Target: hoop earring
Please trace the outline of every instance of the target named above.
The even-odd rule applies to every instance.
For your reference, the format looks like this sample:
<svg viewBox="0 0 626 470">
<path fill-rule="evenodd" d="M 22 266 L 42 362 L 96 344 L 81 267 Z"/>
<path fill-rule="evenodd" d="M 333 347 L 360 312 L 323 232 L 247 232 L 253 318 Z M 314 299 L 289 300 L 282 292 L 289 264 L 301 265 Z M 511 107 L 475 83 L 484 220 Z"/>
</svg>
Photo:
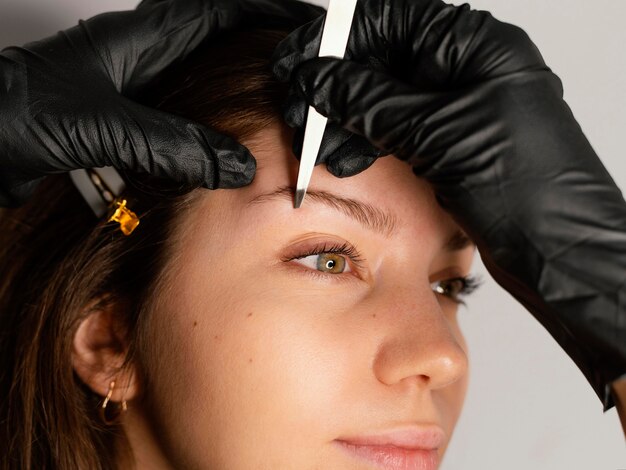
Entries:
<svg viewBox="0 0 626 470">
<path fill-rule="evenodd" d="M 122 414 L 127 411 L 127 404 L 126 400 L 122 400 L 121 404 L 114 409 L 112 417 L 107 416 L 107 407 L 111 399 L 115 385 L 115 380 L 110 382 L 109 388 L 107 394 L 102 403 L 99 409 L 100 416 L 103 422 L 107 425 L 111 425 L 119 423 L 120 418 Z"/>
</svg>

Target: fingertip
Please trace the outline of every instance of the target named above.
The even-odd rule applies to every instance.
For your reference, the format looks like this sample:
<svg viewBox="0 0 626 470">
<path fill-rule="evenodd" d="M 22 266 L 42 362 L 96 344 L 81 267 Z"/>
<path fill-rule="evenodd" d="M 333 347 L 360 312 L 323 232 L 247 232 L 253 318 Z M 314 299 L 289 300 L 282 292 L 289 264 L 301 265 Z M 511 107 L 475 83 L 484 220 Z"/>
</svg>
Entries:
<svg viewBox="0 0 626 470">
<path fill-rule="evenodd" d="M 210 190 L 216 188 L 231 189 L 238 188 L 249 185 L 254 179 L 256 172 L 257 164 L 256 160 L 250 151 L 244 146 L 240 144 L 236 144 L 235 148 L 220 151 L 218 156 L 217 173 L 215 178 L 209 177 L 209 181 L 214 182 L 213 187 L 207 186 Z"/>
<path fill-rule="evenodd" d="M 383 156 L 383 152 L 375 147 L 360 135 L 352 134 L 350 138 L 345 141 L 342 146 L 327 158 L 327 168 L 334 176 L 342 178 L 353 176 L 363 171 L 368 168 L 379 158 Z"/>
<path fill-rule="evenodd" d="M 343 178 L 353 176 L 360 173 L 368 168 L 376 161 L 377 157 L 371 156 L 362 156 L 358 158 L 353 158 L 335 159 L 327 161 L 327 168 L 335 177 Z"/>
</svg>

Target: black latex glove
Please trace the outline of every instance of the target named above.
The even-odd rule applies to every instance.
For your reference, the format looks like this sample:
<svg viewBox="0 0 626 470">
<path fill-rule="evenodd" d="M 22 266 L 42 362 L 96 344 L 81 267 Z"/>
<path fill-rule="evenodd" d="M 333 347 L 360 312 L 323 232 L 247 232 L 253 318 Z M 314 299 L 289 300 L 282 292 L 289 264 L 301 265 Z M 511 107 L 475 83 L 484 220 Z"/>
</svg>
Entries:
<svg viewBox="0 0 626 470">
<path fill-rule="evenodd" d="M 626 204 L 621 193 L 588 142 L 564 100 L 561 81 L 545 64 L 538 50 L 522 29 L 496 20 L 486 11 L 472 11 L 467 4 L 457 7 L 435 0 L 360 0 L 348 47 L 348 60 L 314 57 L 318 48 L 323 17 L 289 36 L 276 50 L 274 71 L 282 80 L 291 79 L 293 86 L 286 118 L 292 126 L 303 126 L 306 100 L 335 123 L 369 139 L 376 147 L 411 163 L 414 172 L 426 178 L 434 187 L 438 201 L 476 241 L 482 260 L 492 276 L 538 319 L 579 367 L 603 403 L 605 412 L 615 405 L 608 385 L 626 372 Z M 345 172 L 354 174 L 370 164 L 366 161 L 359 167 L 356 155 L 347 162 Z"/>
<path fill-rule="evenodd" d="M 5 48 L 0 55 L 0 206 L 22 205 L 44 175 L 80 168 L 111 166 L 170 178 L 181 183 L 195 184 L 209 188 L 233 188 L 249 184 L 255 175 L 256 162 L 247 149 L 231 139 L 190 121 L 138 105 L 132 101 L 142 87 L 168 66 L 181 60 L 197 46 L 219 33 L 236 27 L 261 26 L 296 27 L 324 14 L 322 8 L 291 0 L 144 0 L 136 10 L 101 14 L 54 36 L 19 47 Z"/>
</svg>

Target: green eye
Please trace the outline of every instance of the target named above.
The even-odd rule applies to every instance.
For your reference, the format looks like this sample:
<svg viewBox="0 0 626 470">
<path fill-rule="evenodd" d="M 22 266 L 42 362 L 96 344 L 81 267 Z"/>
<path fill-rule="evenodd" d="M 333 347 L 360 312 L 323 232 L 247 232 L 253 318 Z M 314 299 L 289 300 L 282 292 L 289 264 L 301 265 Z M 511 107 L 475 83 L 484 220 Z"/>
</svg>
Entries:
<svg viewBox="0 0 626 470">
<path fill-rule="evenodd" d="M 357 278 L 359 270 L 365 270 L 365 260 L 354 246 L 346 242 L 342 244 L 321 243 L 307 250 L 305 250 L 298 255 L 282 259 L 286 262 L 295 262 L 308 268 L 308 274 L 315 275 L 322 277 L 328 274 L 333 275 L 348 273 L 353 273 Z M 333 276 L 342 280 L 345 276 Z"/>
<path fill-rule="evenodd" d="M 322 252 L 323 253 L 313 254 L 294 260 L 298 263 L 317 271 L 330 274 L 339 274 L 351 271 L 347 267 L 347 261 L 345 257 L 336 253 Z"/>
<path fill-rule="evenodd" d="M 342 256 L 338 255 L 334 253 L 324 253 L 317 255 L 312 256 L 317 256 L 316 268 L 321 271 L 326 272 L 333 274 L 338 274 L 344 272 L 346 264 L 346 259 Z"/>
</svg>

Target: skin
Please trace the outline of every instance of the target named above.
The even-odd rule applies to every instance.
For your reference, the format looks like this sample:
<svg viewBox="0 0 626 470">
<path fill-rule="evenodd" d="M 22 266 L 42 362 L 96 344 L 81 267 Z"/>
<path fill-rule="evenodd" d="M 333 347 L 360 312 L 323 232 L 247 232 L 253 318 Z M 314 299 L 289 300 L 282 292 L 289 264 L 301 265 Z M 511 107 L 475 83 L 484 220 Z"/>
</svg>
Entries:
<svg viewBox="0 0 626 470">
<path fill-rule="evenodd" d="M 459 226 L 437 204 L 429 186 L 411 172 L 409 165 L 393 157 L 381 158 L 360 175 L 338 180 L 322 166 L 316 167 L 309 187 L 366 202 L 398 220 L 394 234 L 372 232 L 342 212 L 307 197 L 300 209 L 294 210 L 290 199 L 266 199 L 250 204 L 251 199 L 282 186 L 295 187 L 299 162 L 291 155 L 289 131 L 277 125 L 263 130 L 245 143 L 258 160 L 257 174 L 252 184 L 242 189 L 204 191 L 184 220 L 164 285 L 155 292 L 156 300 L 147 325 L 146 344 L 140 362 L 120 375 L 112 400 L 127 399 L 129 406 L 122 419 L 138 468 L 233 469 L 364 469 L 373 468 L 351 456 L 333 442 L 337 438 L 382 431 L 410 424 L 439 425 L 447 437 L 438 452 L 442 459 L 462 409 L 468 382 L 468 350 L 457 320 L 458 305 L 446 296 L 433 290 L 431 283 L 469 274 L 475 246 L 449 252 L 442 247 Z M 120 364 L 124 347 L 103 349 L 99 360 L 93 346 L 106 343 L 106 337 L 120 344 L 110 316 L 103 313 L 85 321 L 77 333 L 74 364 L 79 375 L 96 391 L 105 396 L 110 379 L 106 371 Z M 343 274 L 323 273 L 313 267 L 317 257 L 284 261 L 320 244 L 342 244 L 346 241 L 356 246 L 364 260 L 361 268 L 348 262 Z"/>
</svg>

